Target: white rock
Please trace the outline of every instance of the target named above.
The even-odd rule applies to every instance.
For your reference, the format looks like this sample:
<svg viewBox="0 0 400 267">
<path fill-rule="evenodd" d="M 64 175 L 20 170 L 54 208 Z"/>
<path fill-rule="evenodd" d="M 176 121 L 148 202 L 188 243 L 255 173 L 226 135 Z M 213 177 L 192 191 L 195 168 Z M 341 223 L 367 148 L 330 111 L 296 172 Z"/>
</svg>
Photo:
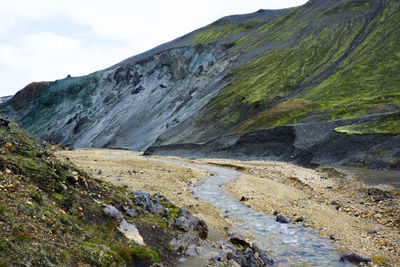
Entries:
<svg viewBox="0 0 400 267">
<path fill-rule="evenodd" d="M 144 241 L 135 225 L 128 223 L 124 218 L 120 223 L 119 227 L 117 229 L 127 238 L 131 240 L 132 240 L 139 245 L 145 245 Z"/>
</svg>

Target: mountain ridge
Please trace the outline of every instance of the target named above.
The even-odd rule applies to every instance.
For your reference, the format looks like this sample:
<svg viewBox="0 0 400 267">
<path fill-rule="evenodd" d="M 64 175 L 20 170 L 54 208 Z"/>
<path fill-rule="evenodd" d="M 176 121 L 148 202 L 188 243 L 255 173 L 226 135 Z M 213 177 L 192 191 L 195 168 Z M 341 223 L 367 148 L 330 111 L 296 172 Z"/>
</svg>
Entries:
<svg viewBox="0 0 400 267">
<path fill-rule="evenodd" d="M 390 0 L 343 0 L 321 1 L 315 0 L 298 7 L 281 10 L 260 10 L 254 13 L 224 17 L 213 23 L 139 55 L 127 59 L 109 68 L 81 77 L 72 77 L 41 85 L 47 88 L 36 94 L 24 96 L 20 93 L 1 107 L 12 117 L 28 129 L 49 140 L 59 143 L 80 147 L 104 147 L 143 150 L 150 146 L 159 146 L 184 143 L 203 143 L 232 134 L 243 134 L 253 131 L 303 123 L 327 123 L 338 120 L 350 122 L 349 118 L 357 118 L 357 125 L 341 125 L 339 129 L 330 131 L 331 138 L 337 134 L 355 134 L 354 129 L 360 129 L 356 133 L 383 134 L 386 143 L 396 135 L 398 124 L 397 117 L 385 114 L 400 112 L 400 91 L 399 86 L 400 52 L 398 46 L 400 31 L 398 26 L 400 3 Z M 378 157 L 390 159 L 390 166 L 396 166 L 398 159 L 395 152 L 387 151 Z M 368 115 L 376 115 L 376 120 L 369 122 Z M 14 109 L 17 103 L 22 103 L 22 109 Z M 353 157 L 362 157 L 362 151 Z M 362 129 L 371 126 L 369 132 Z"/>
</svg>

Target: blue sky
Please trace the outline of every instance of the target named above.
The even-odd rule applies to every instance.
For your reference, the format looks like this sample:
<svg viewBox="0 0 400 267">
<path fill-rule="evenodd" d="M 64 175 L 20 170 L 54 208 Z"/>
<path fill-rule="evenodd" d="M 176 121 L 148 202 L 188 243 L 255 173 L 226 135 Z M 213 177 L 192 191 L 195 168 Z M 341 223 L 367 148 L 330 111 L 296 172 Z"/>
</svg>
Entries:
<svg viewBox="0 0 400 267">
<path fill-rule="evenodd" d="M 204 0 L 200 1 L 176 0 L 148 0 L 144 1 L 130 0 L 17 0 L 2 0 L 0 15 L 0 96 L 14 94 L 30 82 L 35 81 L 53 80 L 63 78 L 69 74 L 73 76 L 85 75 L 90 73 L 113 65 L 124 59 L 150 49 L 210 23 L 224 16 L 254 12 L 260 9 L 276 9 L 301 5 L 307 0 Z"/>
</svg>

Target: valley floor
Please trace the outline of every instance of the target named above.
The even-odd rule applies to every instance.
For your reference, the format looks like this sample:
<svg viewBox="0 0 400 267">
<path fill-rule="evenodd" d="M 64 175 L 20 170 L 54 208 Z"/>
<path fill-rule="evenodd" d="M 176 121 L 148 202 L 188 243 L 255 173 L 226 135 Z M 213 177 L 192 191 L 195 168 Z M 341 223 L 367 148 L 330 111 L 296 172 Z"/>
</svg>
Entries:
<svg viewBox="0 0 400 267">
<path fill-rule="evenodd" d="M 350 252 L 373 258 L 375 263 L 391 262 L 395 266 L 400 265 L 400 190 L 388 185 L 366 185 L 348 176 L 329 168 L 308 169 L 285 163 L 261 161 L 243 161 L 212 159 L 192 160 L 173 158 L 182 161 L 232 168 L 240 171 L 239 178 L 226 187 L 232 194 L 253 208 L 271 214 L 277 212 L 294 220 L 301 218 L 297 223 L 313 229 Z M 205 220 L 213 232 L 224 233 L 223 228 L 230 224 L 213 205 L 194 198 L 190 192 L 192 186 L 205 177 L 213 175 L 204 170 L 168 161 L 172 158 L 152 157 L 143 157 L 139 153 L 123 150 L 91 149 L 79 149 L 71 151 L 61 151 L 57 155 L 65 157 L 91 173 L 96 177 L 133 190 L 142 189 L 151 193 L 162 193 L 173 203 L 190 210 L 197 216 Z"/>
</svg>

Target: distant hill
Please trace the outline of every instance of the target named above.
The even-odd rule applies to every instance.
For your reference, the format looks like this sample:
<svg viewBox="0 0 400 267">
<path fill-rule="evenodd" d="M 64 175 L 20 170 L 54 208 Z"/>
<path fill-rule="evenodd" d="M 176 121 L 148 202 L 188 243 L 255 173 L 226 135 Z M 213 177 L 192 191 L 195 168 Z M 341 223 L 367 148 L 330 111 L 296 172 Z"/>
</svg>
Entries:
<svg viewBox="0 0 400 267">
<path fill-rule="evenodd" d="M 0 97 L 0 103 L 3 103 L 11 99 L 13 96 L 3 96 L 5 97 Z"/>
<path fill-rule="evenodd" d="M 250 132 L 284 126 L 294 127 L 292 138 L 281 143 L 293 147 L 281 155 L 267 152 L 254 155 L 251 149 L 239 149 L 236 156 L 292 160 L 306 164 L 340 164 L 378 168 L 399 168 L 400 100 L 400 2 L 395 0 L 313 0 L 302 6 L 281 10 L 260 10 L 255 13 L 225 17 L 205 27 L 103 70 L 81 77 L 72 77 L 50 82 L 32 83 L 20 91 L 9 101 L 0 107 L 26 128 L 47 139 L 58 143 L 80 147 L 104 147 L 143 150 L 149 147 L 188 143 L 198 144 L 217 139 L 229 140 L 220 155 L 230 156 L 231 145 L 238 146 L 236 138 L 226 137 L 246 134 L 246 144 L 250 142 L 247 137 L 258 138 Z M 275 143 L 273 134 L 262 144 Z M 212 152 L 221 148 L 210 147 Z"/>
</svg>

